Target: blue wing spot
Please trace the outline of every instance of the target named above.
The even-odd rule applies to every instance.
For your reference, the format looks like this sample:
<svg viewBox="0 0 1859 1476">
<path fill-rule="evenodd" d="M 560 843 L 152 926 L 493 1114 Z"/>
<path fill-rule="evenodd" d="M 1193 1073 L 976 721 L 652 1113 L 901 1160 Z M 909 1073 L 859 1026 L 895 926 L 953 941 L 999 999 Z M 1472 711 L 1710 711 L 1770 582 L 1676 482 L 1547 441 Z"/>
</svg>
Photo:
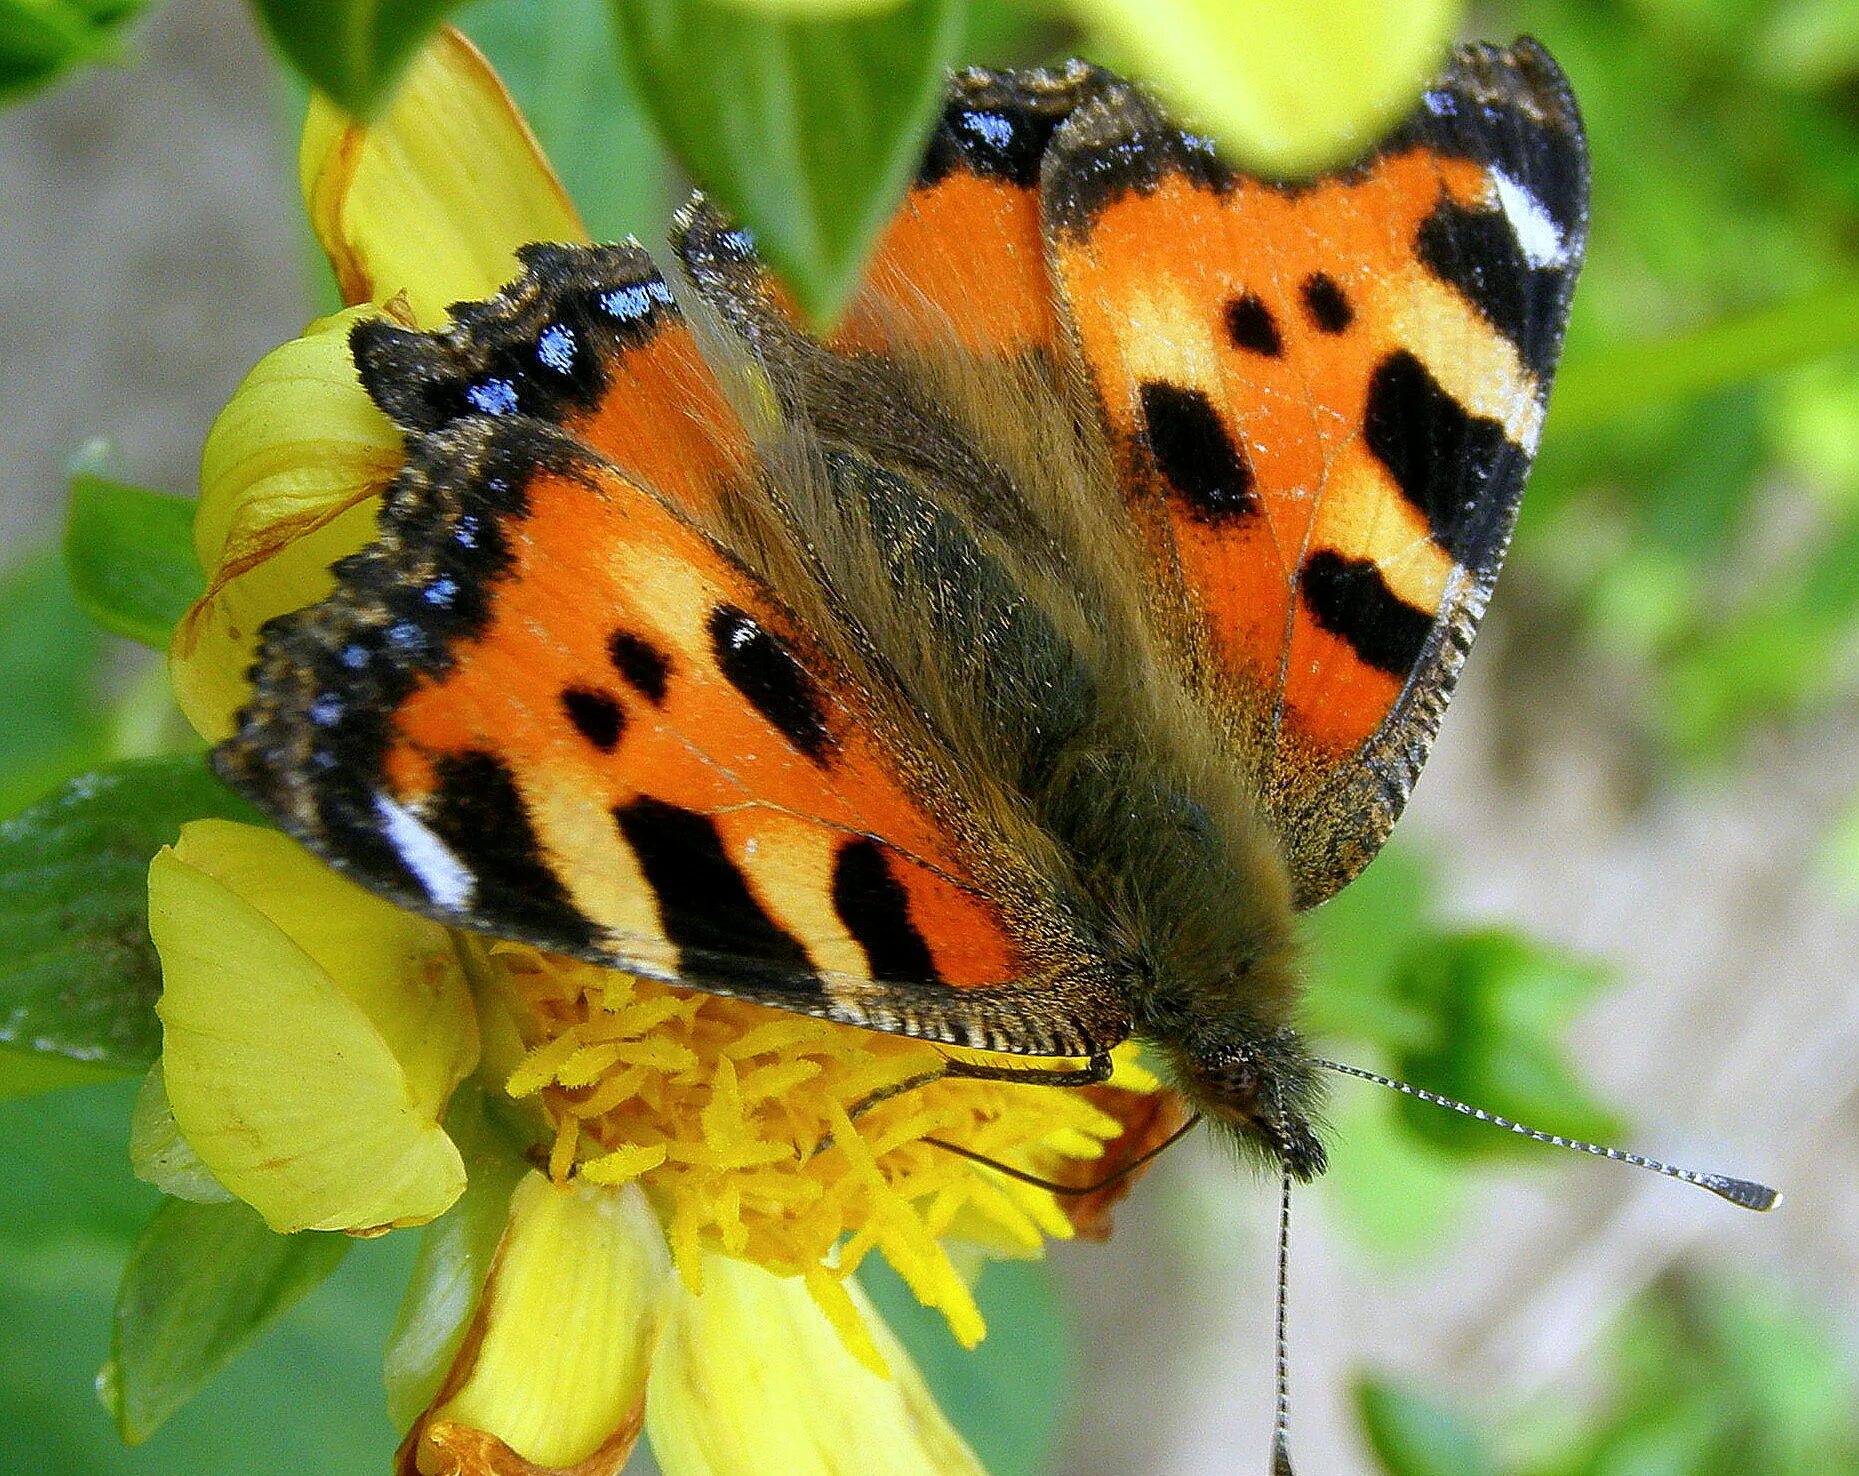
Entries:
<svg viewBox="0 0 1859 1476">
<path fill-rule="evenodd" d="M 344 667 L 350 670 L 359 670 L 366 666 L 370 658 L 368 649 L 358 643 L 351 643 L 340 651 L 338 659 Z"/>
<path fill-rule="evenodd" d="M 608 316 L 618 320 L 632 322 L 645 318 L 652 310 L 655 304 L 669 306 L 673 299 L 668 285 L 660 279 L 649 282 L 611 289 L 602 293 L 599 298 L 601 310 Z"/>
<path fill-rule="evenodd" d="M 970 111 L 960 115 L 957 121 L 962 128 L 996 150 L 1006 150 L 1014 141 L 1015 129 L 1012 120 L 1002 113 L 991 111 Z"/>
<path fill-rule="evenodd" d="M 477 546 L 479 527 L 477 518 L 469 513 L 457 518 L 453 534 L 454 540 L 462 548 L 471 549 Z M 497 479 L 493 479 L 492 492 L 500 492 L 506 489 L 495 484 Z"/>
<path fill-rule="evenodd" d="M 422 596 L 427 603 L 437 608 L 445 608 L 451 605 L 460 590 L 456 580 L 447 575 L 440 575 L 426 585 L 422 592 Z"/>
<path fill-rule="evenodd" d="M 564 375 L 572 372 L 579 347 L 572 329 L 562 324 L 550 324 L 538 335 L 537 358 L 545 367 Z"/>
<path fill-rule="evenodd" d="M 404 619 L 393 622 L 384 632 L 388 644 L 402 651 L 416 650 L 424 645 L 424 638 L 418 626 L 412 622 Z"/>
<path fill-rule="evenodd" d="M 468 386 L 465 396 L 473 408 L 480 413 L 495 416 L 515 413 L 518 409 L 518 398 L 515 385 L 506 378 L 489 378 Z"/>
<path fill-rule="evenodd" d="M 344 704 L 340 699 L 330 694 L 321 694 L 308 705 L 307 714 L 311 722 L 318 727 L 332 727 L 340 721 L 344 713 Z"/>
</svg>

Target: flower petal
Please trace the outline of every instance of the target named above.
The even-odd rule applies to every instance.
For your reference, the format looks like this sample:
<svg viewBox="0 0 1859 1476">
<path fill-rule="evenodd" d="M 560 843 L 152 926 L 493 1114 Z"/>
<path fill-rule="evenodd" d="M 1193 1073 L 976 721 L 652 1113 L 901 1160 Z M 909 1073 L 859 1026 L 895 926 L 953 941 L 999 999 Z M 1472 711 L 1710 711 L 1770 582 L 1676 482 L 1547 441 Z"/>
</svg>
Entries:
<svg viewBox="0 0 1859 1476">
<path fill-rule="evenodd" d="M 1192 118 L 1216 132 L 1246 166 L 1270 174 L 1301 175 L 1361 151 L 1363 142 L 1393 123 L 1415 99 L 1449 43 L 1461 7 L 1457 0 L 1413 0 L 1394 6 L 1379 0 L 1330 0 L 1324 5 L 1286 5 L 1280 0 L 1068 0 L 1073 17 L 1101 30 L 1113 46 Z"/>
<path fill-rule="evenodd" d="M 665 1476 L 732 1476 L 775 1471 L 791 1476 L 983 1476 L 983 1468 L 935 1403 L 909 1356 L 851 1281 L 844 1284 L 892 1376 L 886 1380 L 857 1359 L 802 1280 L 775 1276 L 751 1263 L 712 1253 L 705 1259 L 702 1294 L 676 1289 L 648 1387 L 647 1418 L 653 1452 Z"/>
<path fill-rule="evenodd" d="M 170 672 L 177 701 L 198 731 L 215 742 L 231 733 L 234 712 L 250 697 L 247 676 L 263 621 L 317 601 L 334 586 L 329 564 L 374 537 L 376 498 L 404 460 L 401 433 L 373 404 L 359 382 L 348 347 L 349 331 L 374 310 L 359 308 L 318 321 L 303 336 L 272 351 L 249 373 L 210 430 L 202 456 L 201 496 L 195 518 L 195 552 L 209 576 L 207 592 L 179 622 L 170 649 Z"/>
<path fill-rule="evenodd" d="M 329 256 L 346 303 L 384 302 L 402 293 L 416 323 L 424 328 L 441 324 L 451 303 L 489 296 L 519 273 L 515 248 L 533 241 L 587 241 L 586 230 L 512 100 L 482 55 L 456 30 L 442 28 L 412 66 L 388 110 L 373 125 L 353 121 L 322 96 L 313 95 L 300 150 L 300 180 L 313 227 Z"/>
<path fill-rule="evenodd" d="M 362 1230 L 424 1222 L 442 1212 L 464 1188 L 463 1161 L 438 1123 L 448 1093 L 476 1058 L 475 1022 L 449 937 L 439 926 L 401 911 L 347 883 L 278 833 L 220 821 L 185 826 L 178 846 L 158 853 L 150 868 L 150 929 L 163 963 L 164 1080 L 175 1121 L 213 1175 L 282 1232 L 310 1229 Z"/>
<path fill-rule="evenodd" d="M 642 1424 L 646 1381 L 670 1277 L 669 1256 L 657 1221 L 637 1186 L 616 1190 L 584 1186 L 558 1187 L 531 1171 L 514 1191 L 505 1232 L 473 1328 L 446 1390 L 403 1445 L 400 1468 L 408 1476 L 464 1476 L 574 1472 L 576 1476 L 608 1476 L 623 1469 Z"/>
</svg>

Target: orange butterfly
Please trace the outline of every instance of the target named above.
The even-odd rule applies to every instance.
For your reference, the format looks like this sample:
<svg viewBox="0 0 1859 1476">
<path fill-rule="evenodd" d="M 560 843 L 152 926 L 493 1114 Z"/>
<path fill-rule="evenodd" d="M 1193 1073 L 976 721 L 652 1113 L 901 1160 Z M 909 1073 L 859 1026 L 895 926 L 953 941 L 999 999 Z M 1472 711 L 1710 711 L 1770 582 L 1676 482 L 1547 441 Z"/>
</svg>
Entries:
<svg viewBox="0 0 1859 1476">
<path fill-rule="evenodd" d="M 1351 169 L 1292 186 L 1238 173 L 1129 84 L 1093 67 L 957 76 L 914 188 L 889 227 L 843 329 L 824 344 L 805 333 L 747 237 L 697 197 L 678 216 L 674 282 L 637 246 L 530 246 L 523 278 L 432 335 L 371 321 L 352 338 L 363 384 L 409 439 L 374 545 L 338 565 L 335 594 L 266 628 L 252 703 L 215 757 L 222 773 L 318 855 L 395 901 L 443 921 L 663 979 L 888 1032 L 1088 1065 L 1025 1075 L 1065 1085 L 1103 1079 L 1114 1044 L 1142 1037 L 1200 1112 L 1298 1179 L 1322 1170 L 1313 1061 L 1295 1028 L 1294 917 L 1350 881 L 1384 841 L 1414 783 L 1495 580 L 1537 437 L 1585 235 L 1587 164 L 1577 110 L 1554 63 L 1530 42 L 1464 50 L 1398 133 Z"/>
</svg>

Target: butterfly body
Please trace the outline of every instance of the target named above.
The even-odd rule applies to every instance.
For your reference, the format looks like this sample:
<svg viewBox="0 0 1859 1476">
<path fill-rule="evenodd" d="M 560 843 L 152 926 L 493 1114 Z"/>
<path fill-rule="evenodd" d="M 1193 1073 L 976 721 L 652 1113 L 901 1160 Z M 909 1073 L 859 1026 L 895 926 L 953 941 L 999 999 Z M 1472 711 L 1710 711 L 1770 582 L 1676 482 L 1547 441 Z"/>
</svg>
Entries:
<svg viewBox="0 0 1859 1476">
<path fill-rule="evenodd" d="M 841 330 L 823 343 L 803 331 L 745 235 L 698 198 L 674 226 L 675 282 L 636 247 L 528 247 L 523 278 L 434 335 L 372 321 L 352 341 L 363 385 L 408 434 L 408 465 L 384 495 L 380 541 L 339 565 L 329 599 L 267 627 L 250 708 L 216 758 L 223 774 L 329 862 L 403 904 L 456 925 L 869 1028 L 1030 1056 L 1099 1057 L 1131 1034 L 1153 1043 L 1182 1093 L 1236 1138 L 1304 1178 L 1322 1169 L 1310 1059 L 1297 1034 L 1296 919 L 1366 865 L 1405 802 L 1495 578 L 1540 422 L 1585 225 L 1585 165 L 1572 103 L 1547 57 L 1526 44 L 1464 51 L 1403 131 L 1350 171 L 1293 186 L 1240 175 L 1128 85 L 1094 68 L 959 76 L 920 175 Z"/>
</svg>

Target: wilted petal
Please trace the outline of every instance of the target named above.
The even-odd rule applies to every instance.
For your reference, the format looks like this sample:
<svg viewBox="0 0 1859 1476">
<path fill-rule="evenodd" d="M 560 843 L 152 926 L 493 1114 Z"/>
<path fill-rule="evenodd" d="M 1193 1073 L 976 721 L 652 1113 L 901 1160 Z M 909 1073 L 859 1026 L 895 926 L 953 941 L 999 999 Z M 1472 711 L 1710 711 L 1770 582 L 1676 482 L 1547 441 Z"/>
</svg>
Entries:
<svg viewBox="0 0 1859 1476">
<path fill-rule="evenodd" d="M 705 1260 L 701 1295 L 676 1287 L 648 1387 L 647 1416 L 653 1453 L 666 1476 L 750 1476 L 762 1472 L 810 1476 L 984 1476 L 979 1462 L 939 1409 L 908 1355 L 853 1284 L 847 1288 L 891 1375 L 887 1380 L 860 1362 L 802 1281 L 774 1275 L 746 1262 L 711 1253 Z"/>
<path fill-rule="evenodd" d="M 519 273 L 515 248 L 534 241 L 586 241 L 585 229 L 526 124 L 489 64 L 459 32 L 442 27 L 411 68 L 388 110 L 373 125 L 355 122 L 321 96 L 313 96 L 300 151 L 300 180 L 313 227 L 332 261 L 345 302 L 384 302 L 401 293 L 419 326 L 438 326 L 453 302 L 489 296 Z"/>
<path fill-rule="evenodd" d="M 318 321 L 303 336 L 271 352 L 249 373 L 210 430 L 202 456 L 201 496 L 195 519 L 195 551 L 208 577 L 208 590 L 178 624 L 170 649 L 170 672 L 177 701 L 198 731 L 215 742 L 230 734 L 233 715 L 250 695 L 246 675 L 263 621 L 319 600 L 334 586 L 328 564 L 373 538 L 378 495 L 404 459 L 401 434 L 373 404 L 359 382 L 348 348 L 349 330 L 373 311 L 359 308 Z"/>
<path fill-rule="evenodd" d="M 347 883 L 280 834 L 218 820 L 187 825 L 177 846 L 159 852 L 150 869 L 150 929 L 163 963 L 164 1081 L 175 1121 L 213 1175 L 279 1229 L 368 1229 L 429 1221 L 456 1199 L 465 1181 L 460 1155 L 437 1123 L 451 1089 L 476 1059 L 476 1033 L 469 995 L 446 932 Z"/>
<path fill-rule="evenodd" d="M 519 1184 L 511 1199 L 508 1225 L 457 1366 L 430 1412 L 417 1424 L 401 1452 L 400 1469 L 409 1476 L 542 1476 L 546 1473 L 610 1476 L 623 1468 L 643 1422 L 645 1387 L 669 1279 L 669 1256 L 657 1221 L 639 1188 L 557 1187 L 533 1171 Z"/>
</svg>

